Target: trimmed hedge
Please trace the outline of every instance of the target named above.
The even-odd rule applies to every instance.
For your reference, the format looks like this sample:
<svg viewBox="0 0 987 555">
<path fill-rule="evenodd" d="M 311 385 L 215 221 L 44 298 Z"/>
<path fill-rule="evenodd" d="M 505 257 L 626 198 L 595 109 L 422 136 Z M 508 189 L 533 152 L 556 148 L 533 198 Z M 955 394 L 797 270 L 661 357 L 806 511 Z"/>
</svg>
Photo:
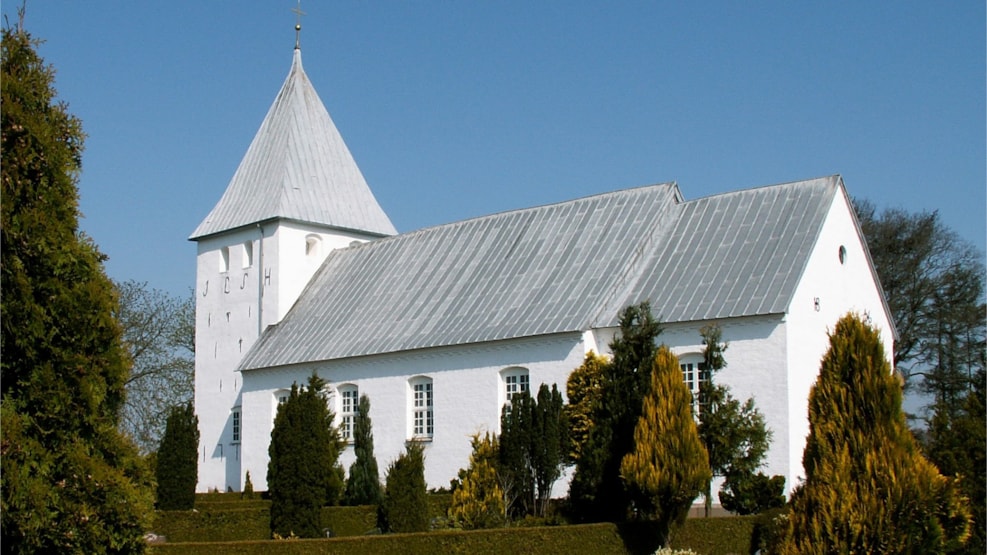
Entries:
<svg viewBox="0 0 987 555">
<path fill-rule="evenodd" d="M 532 553 L 611 554 L 628 554 L 615 524 L 604 523 L 578 526 L 533 528 L 515 528 L 464 532 L 460 531 L 401 534 L 320 540 L 261 541 L 253 542 L 162 544 L 153 546 L 149 549 L 152 555 L 258 555 L 270 553 L 275 548 L 279 554 L 301 555 L 342 553 L 349 554 L 412 555 L 442 553 L 482 554 L 486 553 L 528 555 Z"/>
<path fill-rule="evenodd" d="M 151 546 L 151 553 L 205 555 L 266 553 L 275 548 L 280 553 L 298 554 L 321 553 L 512 553 L 589 553 L 650 554 L 655 551 L 657 534 L 651 522 L 612 524 L 518 527 L 466 532 L 447 530 L 414 534 L 376 535 L 376 506 L 328 507 L 322 509 L 322 527 L 332 530 L 335 539 L 275 541 L 270 539 L 268 502 L 260 500 L 238 500 L 238 494 L 211 494 L 197 502 L 198 511 L 168 511 L 156 513 L 153 531 L 166 537 L 168 543 Z M 690 518 L 672 536 L 672 546 L 681 549 L 689 548 L 701 554 L 720 555 L 748 553 L 753 530 L 757 517 L 718 517 L 714 518 Z M 429 518 L 444 518 L 451 495 L 429 495 Z M 235 509 L 219 509 L 215 507 L 239 507 Z"/>
</svg>

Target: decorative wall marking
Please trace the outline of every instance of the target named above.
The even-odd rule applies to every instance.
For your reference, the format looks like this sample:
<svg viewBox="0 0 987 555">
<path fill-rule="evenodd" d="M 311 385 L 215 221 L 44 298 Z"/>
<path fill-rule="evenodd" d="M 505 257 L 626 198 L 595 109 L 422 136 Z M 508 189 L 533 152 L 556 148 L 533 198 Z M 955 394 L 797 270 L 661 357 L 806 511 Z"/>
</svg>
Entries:
<svg viewBox="0 0 987 555">
<path fill-rule="evenodd" d="M 239 348 L 239 350 L 242 354 L 242 350 L 243 340 L 241 337 L 238 342 Z"/>
<path fill-rule="evenodd" d="M 222 392 L 223 387 L 223 383 L 221 378 L 219 381 L 219 391 Z"/>
<path fill-rule="evenodd" d="M 218 358 L 218 343 L 215 343 L 214 346 L 214 358 Z"/>
<path fill-rule="evenodd" d="M 230 321 L 231 312 L 227 311 L 229 312 L 226 312 L 226 318 L 227 322 L 231 322 Z"/>
<path fill-rule="evenodd" d="M 228 293 L 230 292 L 229 281 L 229 276 L 228 276 L 224 278 L 224 293 Z"/>
<path fill-rule="evenodd" d="M 264 277 L 264 281 L 265 285 L 270 285 L 271 283 L 271 269 L 266 267 Z"/>
<path fill-rule="evenodd" d="M 245 272 L 243 275 L 242 282 L 240 288 L 241 290 L 244 289 L 247 281 L 248 275 L 249 274 Z"/>
<path fill-rule="evenodd" d="M 211 327 L 211 313 L 207 313 L 207 327 Z"/>
<path fill-rule="evenodd" d="M 815 297 L 814 300 L 814 308 L 817 313 L 821 310 L 821 302 L 819 297 Z"/>
<path fill-rule="evenodd" d="M 202 295 L 203 297 L 207 296 L 209 287 L 209 282 L 207 279 L 205 282 L 204 290 L 203 288 Z"/>
</svg>

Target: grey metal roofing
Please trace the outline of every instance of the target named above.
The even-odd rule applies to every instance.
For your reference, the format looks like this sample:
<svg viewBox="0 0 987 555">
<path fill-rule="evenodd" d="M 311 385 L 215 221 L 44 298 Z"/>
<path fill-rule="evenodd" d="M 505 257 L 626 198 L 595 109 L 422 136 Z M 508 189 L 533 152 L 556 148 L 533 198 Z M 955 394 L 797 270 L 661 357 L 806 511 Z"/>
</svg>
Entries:
<svg viewBox="0 0 987 555">
<path fill-rule="evenodd" d="M 307 222 L 336 228 L 368 232 L 377 235 L 394 235 L 396 230 L 376 200 L 332 120 L 303 69 L 300 50 L 296 49 L 288 76 L 220 200 L 189 237 L 193 240 L 240 227 L 277 218 Z"/>
<path fill-rule="evenodd" d="M 455 345 L 614 326 L 622 307 L 648 299 L 663 321 L 683 321 L 786 312 L 835 192 L 843 187 L 840 176 L 831 177 L 717 195 L 685 202 L 674 183 L 624 190 L 552 205 L 507 212 L 416 231 L 332 252 L 282 323 L 267 329 L 239 366 L 243 370 L 441 346 Z"/>
</svg>

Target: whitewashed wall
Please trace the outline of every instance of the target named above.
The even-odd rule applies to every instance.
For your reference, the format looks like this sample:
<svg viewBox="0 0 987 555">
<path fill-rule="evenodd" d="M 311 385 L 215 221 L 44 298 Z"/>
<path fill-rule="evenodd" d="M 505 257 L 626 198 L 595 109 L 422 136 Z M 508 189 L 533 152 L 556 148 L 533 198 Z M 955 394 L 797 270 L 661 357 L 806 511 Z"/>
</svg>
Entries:
<svg viewBox="0 0 987 555">
<path fill-rule="evenodd" d="M 240 392 L 242 377 L 235 370 L 242 358 L 258 339 L 262 330 L 283 318 L 319 266 L 333 249 L 348 247 L 352 242 L 373 239 L 368 236 L 293 222 L 272 222 L 259 226 L 249 227 L 203 239 L 198 241 L 196 296 L 195 410 L 200 422 L 200 449 L 198 491 L 240 489 L 242 485 L 241 461 L 243 444 L 233 441 L 232 412 L 241 405 Z M 310 255 L 305 252 L 308 237 L 318 238 L 319 249 Z M 228 248 L 228 263 L 223 269 L 222 250 Z M 246 416 L 241 408 L 241 419 Z"/>
<path fill-rule="evenodd" d="M 497 434 L 503 397 L 501 371 L 511 367 L 527 367 L 533 391 L 542 383 L 558 385 L 563 394 L 568 373 L 580 364 L 584 355 L 580 334 L 575 333 L 457 347 L 434 348 L 411 353 L 382 355 L 290 367 L 247 371 L 244 376 L 243 403 L 244 415 L 243 472 L 250 470 L 253 484 L 258 489 L 265 489 L 268 449 L 276 406 L 276 393 L 296 383 L 305 384 L 313 370 L 333 386 L 355 385 L 370 398 L 375 448 L 382 479 L 389 463 L 398 457 L 410 437 L 411 393 L 409 378 L 425 375 L 433 380 L 434 404 L 434 436 L 426 445 L 426 481 L 430 487 L 447 487 L 460 468 L 467 466 L 471 451 L 470 436 L 487 430 Z M 347 471 L 355 457 L 352 446 L 348 446 L 340 459 Z"/>
<path fill-rule="evenodd" d="M 839 319 L 850 311 L 854 311 L 866 317 L 880 332 L 889 364 L 892 360 L 894 340 L 891 321 L 872 273 L 866 251 L 845 193 L 841 190 L 834 200 L 789 309 L 788 322 L 789 410 L 791 451 L 790 455 L 792 468 L 802 469 L 801 461 L 808 432 L 808 395 L 818 376 L 821 360 L 829 346 L 828 334 Z M 846 249 L 844 261 L 840 261 L 840 246 Z"/>
</svg>

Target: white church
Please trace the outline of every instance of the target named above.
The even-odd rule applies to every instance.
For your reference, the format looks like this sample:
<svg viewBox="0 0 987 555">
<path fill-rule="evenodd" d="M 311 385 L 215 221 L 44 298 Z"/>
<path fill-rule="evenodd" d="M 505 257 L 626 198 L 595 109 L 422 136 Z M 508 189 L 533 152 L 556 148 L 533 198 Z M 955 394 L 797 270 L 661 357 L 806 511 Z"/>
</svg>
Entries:
<svg viewBox="0 0 987 555">
<path fill-rule="evenodd" d="M 426 445 L 426 479 L 430 487 L 444 487 L 469 460 L 471 434 L 498 430 L 501 408 L 513 392 L 554 383 L 564 392 L 567 378 L 590 351 L 607 354 L 622 308 L 647 300 L 666 329 L 658 338 L 679 356 L 687 385 L 697 392 L 702 326 L 716 321 L 722 329 L 728 366 L 716 376 L 741 400 L 753 396 L 774 435 L 763 472 L 785 475 L 789 492 L 803 474 L 801 459 L 808 429 L 807 398 L 828 343 L 827 331 L 848 311 L 860 312 L 879 330 L 890 358 L 895 334 L 890 314 L 840 175 L 740 190 L 688 201 L 674 182 L 631 188 L 555 204 L 511 211 L 398 234 L 378 203 L 302 67 L 300 50 L 296 48 L 289 74 L 222 197 L 190 236 L 197 243 L 195 405 L 200 424 L 198 491 L 240 489 L 249 470 L 255 489 L 266 490 L 268 449 L 276 408 L 294 383 L 305 384 L 313 371 L 329 383 L 329 398 L 344 437 L 349 437 L 358 395 L 370 397 L 376 455 L 382 472 L 411 439 Z M 349 444 L 340 460 L 347 470 L 355 457 Z M 556 484 L 556 494 L 565 495 L 565 479 Z"/>
</svg>

